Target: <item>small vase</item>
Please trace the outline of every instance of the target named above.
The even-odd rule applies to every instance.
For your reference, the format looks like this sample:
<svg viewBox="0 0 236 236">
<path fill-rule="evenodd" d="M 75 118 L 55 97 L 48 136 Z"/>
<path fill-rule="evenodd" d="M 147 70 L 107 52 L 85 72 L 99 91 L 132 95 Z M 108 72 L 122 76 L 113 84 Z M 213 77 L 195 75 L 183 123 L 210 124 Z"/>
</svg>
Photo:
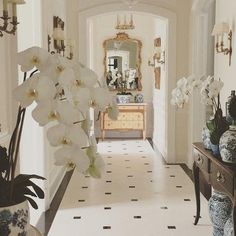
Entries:
<svg viewBox="0 0 236 236">
<path fill-rule="evenodd" d="M 202 130 L 202 138 L 203 144 L 205 148 L 206 149 L 211 150 L 211 146 L 210 135 L 209 129 L 206 127 L 205 126 Z"/>
<path fill-rule="evenodd" d="M 220 157 L 220 154 L 219 145 L 216 145 L 211 143 L 211 148 L 212 152 L 215 157 Z"/>
<path fill-rule="evenodd" d="M 117 102 L 117 103 L 126 104 L 126 103 L 130 103 L 131 101 L 131 95 L 116 95 L 117 100 L 116 98 Z"/>
<path fill-rule="evenodd" d="M 220 150 L 220 154 L 223 161 L 229 163 L 236 163 L 236 126 L 234 125 L 235 126 L 230 126 L 230 129 L 228 130 L 221 136 L 219 146 Z"/>
<path fill-rule="evenodd" d="M 209 212 L 210 218 L 213 224 L 213 235 L 216 236 L 224 236 L 224 228 L 225 224 L 230 217 L 231 216 L 232 208 L 232 203 L 229 197 L 226 195 L 222 193 L 214 191 L 208 203 L 209 208 Z"/>
<path fill-rule="evenodd" d="M 28 232 L 30 228 L 29 215 L 29 208 L 28 203 L 29 202 L 25 201 L 23 202 L 15 205 L 3 207 L 0 207 L 0 235 L 3 236 L 27 236 L 27 232 Z"/>
<path fill-rule="evenodd" d="M 138 93 L 140 94 L 136 94 L 134 99 L 135 103 L 143 103 L 144 102 L 144 98 L 142 94 Z"/>
<path fill-rule="evenodd" d="M 224 236 L 234 236 L 234 230 L 233 219 L 232 214 L 225 224 L 224 229 Z"/>
</svg>

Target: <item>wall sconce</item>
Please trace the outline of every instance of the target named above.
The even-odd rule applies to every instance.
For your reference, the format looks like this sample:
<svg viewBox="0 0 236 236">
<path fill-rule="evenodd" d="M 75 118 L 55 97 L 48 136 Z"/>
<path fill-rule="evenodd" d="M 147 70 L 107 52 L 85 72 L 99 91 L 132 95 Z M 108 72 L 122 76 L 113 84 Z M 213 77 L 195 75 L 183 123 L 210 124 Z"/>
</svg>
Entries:
<svg viewBox="0 0 236 236">
<path fill-rule="evenodd" d="M 229 24 L 224 22 L 220 23 L 215 25 L 212 32 L 212 36 L 215 36 L 216 38 L 216 46 L 215 44 L 216 52 L 218 53 L 222 53 L 225 55 L 229 55 L 229 66 L 231 65 L 232 49 L 232 30 L 230 30 Z M 224 44 L 224 36 L 227 35 L 228 41 L 228 49 Z"/>
<path fill-rule="evenodd" d="M 56 16 L 54 16 L 53 19 L 53 31 L 52 36 L 48 35 L 48 52 L 50 52 L 52 54 L 59 53 L 57 54 L 62 54 L 62 56 L 65 56 L 65 48 L 66 50 L 65 41 L 64 26 L 65 24 L 63 20 L 62 22 L 62 19 Z M 74 40 L 70 39 L 69 39 L 67 43 L 67 45 L 69 48 L 69 55 L 67 58 L 69 59 L 73 59 L 73 49 L 75 45 L 75 44 Z M 53 47 L 55 50 L 56 51 L 51 51 L 51 42 L 53 38 Z"/>
<path fill-rule="evenodd" d="M 149 59 L 148 61 L 148 65 L 153 67 L 157 67 L 159 63 L 160 64 L 165 64 L 165 51 L 161 49 L 161 38 L 156 38 L 154 41 L 154 51 L 152 59 Z"/>
<path fill-rule="evenodd" d="M 25 4 L 25 1 L 23 0 L 3 0 L 3 13 L 2 17 L 0 17 L 3 21 L 3 23 L 4 24 L 0 25 L 0 37 L 3 37 L 3 32 L 8 33 L 6 34 L 11 34 L 15 35 L 16 29 L 17 31 L 17 24 L 18 26 L 19 22 L 17 22 L 17 10 L 16 5 L 19 4 Z M 12 18 L 8 16 L 8 4 L 11 3 L 12 5 Z M 8 28 L 9 24 L 13 25 L 11 29 Z M 10 23 L 9 20 L 12 19 L 12 20 Z"/>
</svg>

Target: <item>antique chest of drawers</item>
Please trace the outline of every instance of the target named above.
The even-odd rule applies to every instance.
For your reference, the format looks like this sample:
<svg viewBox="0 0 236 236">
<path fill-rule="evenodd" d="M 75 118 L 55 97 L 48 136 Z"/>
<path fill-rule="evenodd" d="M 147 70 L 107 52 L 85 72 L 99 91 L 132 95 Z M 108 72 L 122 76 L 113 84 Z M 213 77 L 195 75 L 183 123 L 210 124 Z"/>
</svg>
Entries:
<svg viewBox="0 0 236 236">
<path fill-rule="evenodd" d="M 146 103 L 129 103 L 127 104 L 118 104 L 119 111 L 119 115 L 117 120 L 112 120 L 108 117 L 108 113 L 107 112 L 103 112 L 101 116 L 101 126 L 102 138 L 104 141 L 105 135 L 105 131 L 113 130 L 114 131 L 121 131 L 138 130 L 142 131 L 143 140 L 144 139 L 146 139 Z"/>
</svg>

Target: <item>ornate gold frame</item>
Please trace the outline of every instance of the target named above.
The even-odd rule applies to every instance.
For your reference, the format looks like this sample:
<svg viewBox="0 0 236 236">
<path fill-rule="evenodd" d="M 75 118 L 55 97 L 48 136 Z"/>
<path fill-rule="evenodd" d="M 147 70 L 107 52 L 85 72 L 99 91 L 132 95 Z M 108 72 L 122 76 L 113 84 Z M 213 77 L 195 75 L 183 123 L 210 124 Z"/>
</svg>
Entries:
<svg viewBox="0 0 236 236">
<path fill-rule="evenodd" d="M 118 32 L 115 38 L 111 38 L 106 40 L 103 42 L 104 54 L 104 62 L 103 60 L 104 66 L 104 76 L 106 79 L 107 70 L 107 66 L 106 68 L 107 62 L 107 57 L 106 44 L 111 41 L 113 40 L 120 41 L 129 41 L 137 43 L 138 53 L 137 64 L 138 77 L 138 81 L 137 90 L 140 91 L 142 90 L 142 86 L 141 81 L 142 77 L 141 70 L 141 61 L 142 63 L 141 57 L 141 53 L 142 43 L 140 40 L 136 39 L 130 38 L 127 33 L 123 32 Z"/>
</svg>

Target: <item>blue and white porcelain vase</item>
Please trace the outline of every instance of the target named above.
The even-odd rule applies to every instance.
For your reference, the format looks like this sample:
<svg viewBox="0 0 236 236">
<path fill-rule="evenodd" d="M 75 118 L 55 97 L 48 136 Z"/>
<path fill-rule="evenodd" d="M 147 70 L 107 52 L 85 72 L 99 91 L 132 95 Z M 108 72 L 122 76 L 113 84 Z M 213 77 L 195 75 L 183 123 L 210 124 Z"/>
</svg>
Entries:
<svg viewBox="0 0 236 236">
<path fill-rule="evenodd" d="M 4 207 L 0 207 L 0 235 L 3 236 L 27 236 L 27 232 L 28 232 L 30 228 L 29 217 L 29 208 L 28 203 L 29 202 L 25 201 L 23 202 L 15 205 Z"/>
<path fill-rule="evenodd" d="M 131 102 L 131 99 L 132 95 L 116 95 L 116 97 L 117 103 L 126 104 Z"/>
<path fill-rule="evenodd" d="M 227 221 L 224 227 L 224 236 L 234 236 L 234 234 L 233 219 L 232 214 L 229 219 Z"/>
<path fill-rule="evenodd" d="M 143 94 L 139 93 L 140 94 L 136 94 L 134 99 L 135 103 L 143 103 L 144 101 L 144 99 Z"/>
<path fill-rule="evenodd" d="M 211 150 L 211 145 L 210 136 L 210 132 L 208 128 L 206 127 L 205 126 L 202 130 L 202 138 L 203 144 L 205 148 L 206 149 Z"/>
<path fill-rule="evenodd" d="M 229 197 L 226 195 L 222 193 L 215 191 L 214 191 L 208 203 L 209 209 L 210 218 L 213 224 L 213 236 L 224 236 L 224 228 L 225 224 L 230 217 L 231 216 L 232 208 L 232 203 Z"/>
<path fill-rule="evenodd" d="M 221 136 L 219 145 L 220 153 L 221 157 L 224 162 L 231 163 L 236 163 L 236 126 L 234 125 L 229 127 L 231 128 L 228 130 Z"/>
</svg>

